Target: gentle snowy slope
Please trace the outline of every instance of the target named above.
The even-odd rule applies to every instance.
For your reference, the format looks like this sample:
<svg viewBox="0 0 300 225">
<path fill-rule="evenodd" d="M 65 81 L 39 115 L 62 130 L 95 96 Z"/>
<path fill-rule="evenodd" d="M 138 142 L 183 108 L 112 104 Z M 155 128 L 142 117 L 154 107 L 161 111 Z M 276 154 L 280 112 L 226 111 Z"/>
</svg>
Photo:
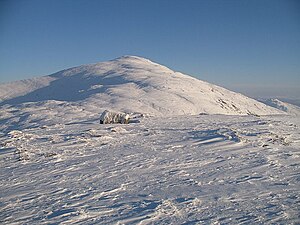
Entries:
<svg viewBox="0 0 300 225">
<path fill-rule="evenodd" d="M 111 109 L 132 112 L 137 112 L 154 115 L 175 115 L 207 113 L 208 114 L 229 114 L 233 115 L 242 114 L 253 114 L 257 115 L 276 114 L 281 112 L 257 101 L 242 95 L 177 72 L 175 72 L 163 66 L 152 62 L 146 59 L 134 56 L 124 56 L 111 61 L 88 65 L 81 66 L 61 71 L 52 75 L 44 77 L 10 83 L 8 86 L 4 84 L 0 85 L 0 98 L 4 100 L 1 104 L 19 104 L 29 102 L 36 102 L 52 100 L 75 102 L 86 107 L 95 107 L 99 109 Z"/>
<path fill-rule="evenodd" d="M 300 115 L 300 107 L 297 106 L 286 102 L 281 101 L 277 99 L 258 99 L 262 102 L 272 107 L 276 108 L 285 112 L 291 115 Z"/>
<path fill-rule="evenodd" d="M 97 119 L 76 119 L 71 123 L 64 123 L 57 117 L 55 123 L 43 121 L 43 126 L 27 128 L 19 127 L 20 131 L 12 131 L 0 137 L 1 146 L 0 153 L 0 224 L 165 224 L 299 224 L 300 190 L 300 146 L 299 119 L 287 116 L 260 117 L 248 116 L 201 115 L 195 116 L 144 118 L 140 122 L 127 125 L 100 125 Z M 66 112 L 65 117 L 73 117 Z"/>
<path fill-rule="evenodd" d="M 51 81 L 55 79 L 49 76 L 45 76 L 43 77 L 35 78 L 6 83 L 2 84 L 0 84 L 0 102 L 20 96 L 24 95 L 32 91 L 49 85 Z"/>
</svg>

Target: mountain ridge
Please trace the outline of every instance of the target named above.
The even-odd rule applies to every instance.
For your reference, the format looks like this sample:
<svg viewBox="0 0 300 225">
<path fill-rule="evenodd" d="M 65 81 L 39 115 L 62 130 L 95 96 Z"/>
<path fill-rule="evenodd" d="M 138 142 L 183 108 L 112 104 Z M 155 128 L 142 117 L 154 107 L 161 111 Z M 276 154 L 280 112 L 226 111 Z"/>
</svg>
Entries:
<svg viewBox="0 0 300 225">
<path fill-rule="evenodd" d="M 272 107 L 276 108 L 289 114 L 289 115 L 293 115 L 295 116 L 300 115 L 300 107 L 296 105 L 274 98 L 270 98 L 268 99 L 257 99 L 260 101 Z"/>
<path fill-rule="evenodd" d="M 90 104 L 99 109 L 112 109 L 130 112 L 138 112 L 155 115 L 193 115 L 202 113 L 209 114 L 245 115 L 249 114 L 258 115 L 279 114 L 284 112 L 277 110 L 255 100 L 238 93 L 233 92 L 224 88 L 172 70 L 167 67 L 138 56 L 125 55 L 112 60 L 90 64 L 83 65 L 59 71 L 50 75 L 21 81 L 11 82 L 8 85 L 0 84 L 0 97 L 2 101 L 0 105 L 10 104 L 14 105 L 29 102 L 37 102 L 53 100 L 59 101 L 76 102 L 87 106 Z"/>
</svg>

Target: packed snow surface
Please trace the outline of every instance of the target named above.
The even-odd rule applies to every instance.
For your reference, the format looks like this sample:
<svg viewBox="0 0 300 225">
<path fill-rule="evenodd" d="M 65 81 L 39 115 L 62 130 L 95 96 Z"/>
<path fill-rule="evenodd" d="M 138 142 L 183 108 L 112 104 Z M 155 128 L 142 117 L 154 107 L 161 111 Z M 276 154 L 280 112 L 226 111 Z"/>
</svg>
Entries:
<svg viewBox="0 0 300 225">
<path fill-rule="evenodd" d="M 242 95 L 171 70 L 143 58 L 128 56 L 110 61 L 68 69 L 49 76 L 0 85 L 0 224 L 300 224 L 300 119 L 296 116 L 265 105 Z M 130 124 L 99 124 L 100 115 L 105 109 L 130 113 Z"/>
<path fill-rule="evenodd" d="M 155 117 L 141 118 L 134 123 L 126 125 L 100 125 L 98 119 L 75 119 L 71 122 L 64 122 L 57 119 L 39 126 L 32 125 L 25 129 L 12 130 L 1 136 L 0 163 L 0 220 L 2 224 L 57 224 L 61 223 L 92 224 L 247 224 L 299 224 L 300 190 L 300 146 L 299 119 L 291 116 L 266 116 L 262 117 L 248 116 L 199 115 L 197 116 Z"/>
</svg>

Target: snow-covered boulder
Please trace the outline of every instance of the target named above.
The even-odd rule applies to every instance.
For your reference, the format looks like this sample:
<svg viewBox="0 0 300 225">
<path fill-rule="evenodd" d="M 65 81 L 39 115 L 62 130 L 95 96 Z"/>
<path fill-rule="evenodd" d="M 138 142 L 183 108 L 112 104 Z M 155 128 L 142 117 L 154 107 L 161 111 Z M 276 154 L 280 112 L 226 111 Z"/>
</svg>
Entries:
<svg viewBox="0 0 300 225">
<path fill-rule="evenodd" d="M 100 124 L 116 124 L 114 123 L 128 124 L 130 119 L 129 114 L 124 113 L 120 112 L 114 112 L 106 110 L 101 114 L 100 119 Z"/>
</svg>

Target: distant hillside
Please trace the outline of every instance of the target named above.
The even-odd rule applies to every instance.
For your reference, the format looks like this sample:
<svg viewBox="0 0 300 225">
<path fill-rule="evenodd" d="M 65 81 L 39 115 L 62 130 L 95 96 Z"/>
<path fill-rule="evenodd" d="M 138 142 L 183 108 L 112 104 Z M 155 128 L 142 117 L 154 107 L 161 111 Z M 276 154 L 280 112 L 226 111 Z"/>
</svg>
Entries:
<svg viewBox="0 0 300 225">
<path fill-rule="evenodd" d="M 278 99 L 260 99 L 260 101 L 270 106 L 280 110 L 287 113 L 291 115 L 300 115 L 300 107 L 297 106 L 286 102 L 281 101 Z"/>
<path fill-rule="evenodd" d="M 124 56 L 113 60 L 67 69 L 48 76 L 3 84 L 0 85 L 0 93 L 1 105 L 9 104 L 13 105 L 31 102 L 43 102 L 52 100 L 70 102 L 95 108 L 96 109 L 110 109 L 131 112 L 136 112 L 147 113 L 153 115 L 176 115 L 197 114 L 201 113 L 212 114 L 242 115 L 251 114 L 258 115 L 277 114 L 282 112 L 241 94 L 230 91 L 226 89 L 197 79 L 192 77 L 172 70 L 166 67 L 153 62 L 147 59 L 135 56 Z"/>
</svg>

